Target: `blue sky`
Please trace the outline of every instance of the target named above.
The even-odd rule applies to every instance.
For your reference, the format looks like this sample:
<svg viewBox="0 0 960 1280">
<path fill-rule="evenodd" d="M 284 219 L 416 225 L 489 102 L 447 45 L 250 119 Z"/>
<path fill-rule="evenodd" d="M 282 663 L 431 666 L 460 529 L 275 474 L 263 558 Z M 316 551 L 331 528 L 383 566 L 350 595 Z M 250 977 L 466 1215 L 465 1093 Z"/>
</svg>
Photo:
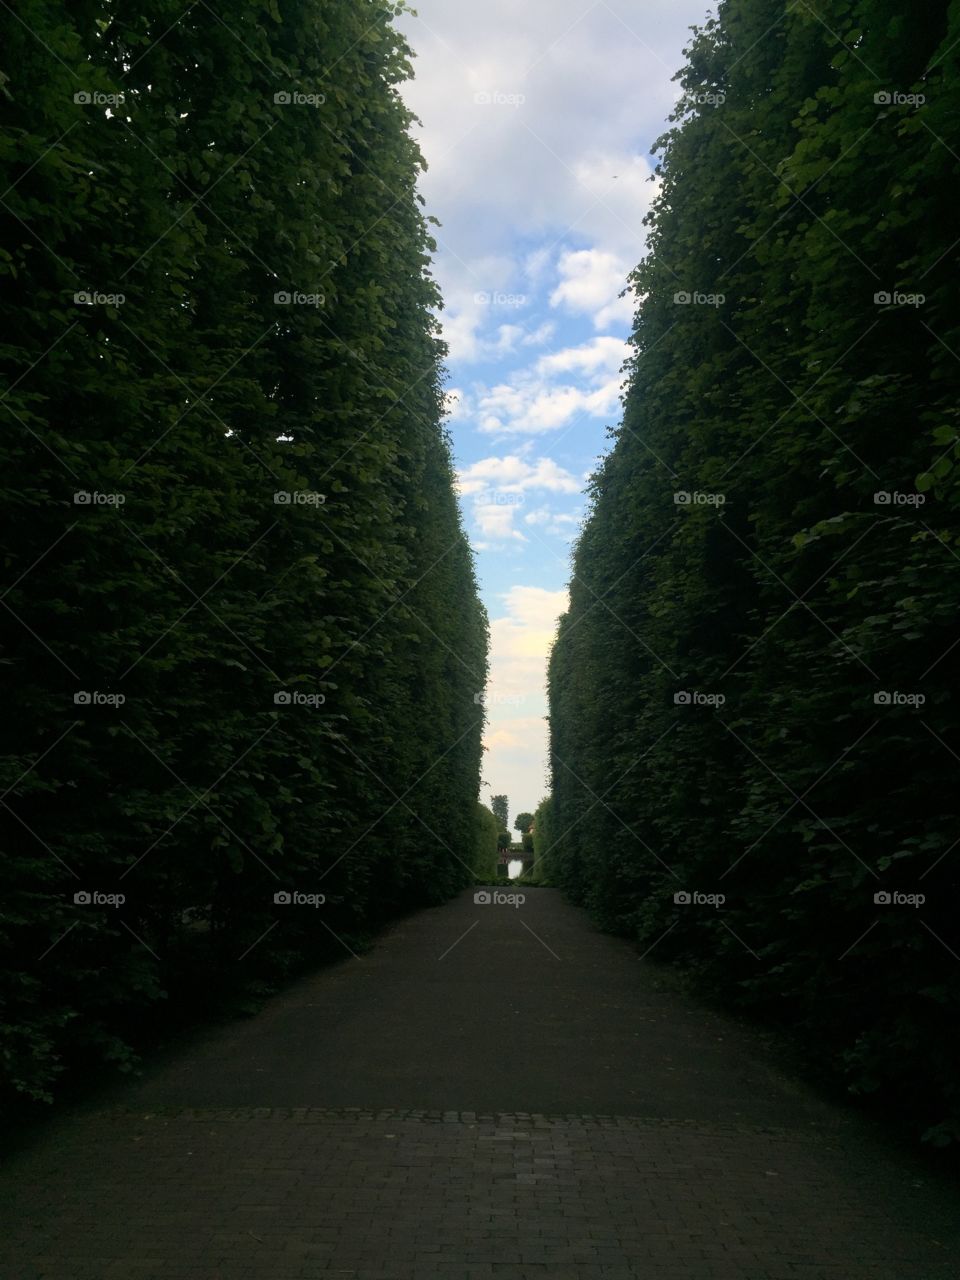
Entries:
<svg viewBox="0 0 960 1280">
<path fill-rule="evenodd" d="M 443 328 L 450 349 L 448 399 L 463 510 L 491 623 L 492 643 L 483 798 L 504 791 L 512 813 L 533 809 L 547 789 L 545 664 L 557 617 L 565 609 L 570 549 L 584 509 L 583 486 L 606 446 L 606 428 L 619 420 L 619 395 L 633 300 L 618 297 L 644 248 L 643 218 L 653 197 L 651 144 L 663 133 L 678 90 L 673 80 L 691 27 L 706 17 L 706 0 L 469 0 L 421 0 L 400 22 L 415 54 L 415 77 L 403 95 L 423 123 L 416 132 L 429 169 L 420 182 L 427 212 L 440 220 L 435 270 L 444 296 Z"/>
</svg>

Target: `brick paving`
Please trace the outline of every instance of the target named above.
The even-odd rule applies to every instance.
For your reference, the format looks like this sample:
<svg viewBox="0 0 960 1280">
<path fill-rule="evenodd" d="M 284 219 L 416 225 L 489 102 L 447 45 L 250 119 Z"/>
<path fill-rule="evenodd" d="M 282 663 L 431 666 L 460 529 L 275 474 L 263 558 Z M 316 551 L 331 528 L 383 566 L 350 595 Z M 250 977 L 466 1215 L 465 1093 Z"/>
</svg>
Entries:
<svg viewBox="0 0 960 1280">
<path fill-rule="evenodd" d="M 475 907 L 471 895 L 397 924 L 370 955 L 318 973 L 290 988 L 254 1019 L 209 1030 L 156 1063 L 132 1087 L 110 1091 L 40 1130 L 0 1173 L 0 1276 L 14 1280 L 111 1280 L 115 1277 L 205 1280 L 423 1280 L 484 1277 L 549 1280 L 954 1280 L 960 1273 L 960 1212 L 954 1186 L 886 1140 L 871 1121 L 829 1105 L 770 1065 L 752 1034 L 676 993 L 624 943 L 598 934 L 552 891 L 535 891 L 521 910 Z"/>
</svg>

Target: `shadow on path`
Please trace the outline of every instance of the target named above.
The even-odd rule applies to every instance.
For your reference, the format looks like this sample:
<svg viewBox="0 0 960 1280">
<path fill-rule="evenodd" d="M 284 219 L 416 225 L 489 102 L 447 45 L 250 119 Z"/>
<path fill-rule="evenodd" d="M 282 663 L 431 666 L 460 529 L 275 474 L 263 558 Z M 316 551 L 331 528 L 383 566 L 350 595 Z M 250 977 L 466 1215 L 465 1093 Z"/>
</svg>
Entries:
<svg viewBox="0 0 960 1280">
<path fill-rule="evenodd" d="M 953 1280 L 960 1272 L 960 1216 L 950 1186 L 879 1138 L 867 1120 L 824 1102 L 765 1062 L 749 1032 L 681 995 L 661 990 L 627 943 L 599 934 L 552 889 L 527 889 L 523 907 L 475 904 L 473 893 L 393 925 L 370 954 L 299 981 L 251 1020 L 214 1028 L 150 1068 L 143 1079 L 64 1117 L 8 1163 L 1 1180 L 4 1226 L 0 1275 L 21 1280 L 82 1280 L 86 1277 L 203 1277 L 208 1280 L 303 1277 L 410 1280 L 432 1277 L 732 1279 Z"/>
</svg>

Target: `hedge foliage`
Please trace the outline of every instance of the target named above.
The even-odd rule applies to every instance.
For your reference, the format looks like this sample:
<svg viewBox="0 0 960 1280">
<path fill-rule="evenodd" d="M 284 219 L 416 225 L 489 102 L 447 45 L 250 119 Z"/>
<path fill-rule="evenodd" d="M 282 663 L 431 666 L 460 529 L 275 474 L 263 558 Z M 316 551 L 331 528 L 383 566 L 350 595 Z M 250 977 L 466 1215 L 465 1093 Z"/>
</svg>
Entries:
<svg viewBox="0 0 960 1280">
<path fill-rule="evenodd" d="M 592 511 L 576 550 L 570 609 L 562 621 L 550 668 L 554 821 L 559 835 L 550 874 L 609 927 L 634 934 L 645 950 L 695 966 L 707 989 L 794 1029 L 824 1070 L 910 1114 L 937 1143 L 958 1134 L 958 1079 L 953 1027 L 960 1012 L 957 831 L 960 716 L 957 700 L 960 519 L 958 408 L 960 333 L 956 303 L 957 78 L 960 73 L 960 7 L 932 0 L 920 22 L 893 0 L 832 0 L 814 9 L 766 0 L 727 0 L 691 41 L 671 130 L 658 144 L 660 189 L 650 216 L 648 254 L 631 279 L 638 302 L 622 424 L 592 484 Z"/>
<path fill-rule="evenodd" d="M 539 883 L 551 883 L 550 877 L 552 853 L 559 833 L 555 831 L 553 813 L 552 796 L 547 796 L 540 801 L 534 815 L 533 843 L 534 863 L 528 878 Z"/>
<path fill-rule="evenodd" d="M 477 801 L 476 822 L 476 842 L 473 868 L 476 879 L 482 883 L 497 880 L 499 859 L 498 838 L 500 831 L 499 821 L 490 809 Z"/>
<path fill-rule="evenodd" d="M 43 1099 L 67 1065 L 129 1059 L 131 1042 L 167 993 L 224 990 L 344 949 L 386 916 L 453 893 L 472 879 L 472 832 L 452 848 L 443 833 L 464 830 L 477 799 L 487 628 L 452 486 L 451 456 L 444 430 L 431 240 L 414 186 L 421 162 L 396 85 L 409 75 L 408 52 L 391 22 L 400 7 L 369 0 L 240 0 L 225 15 L 167 0 L 118 7 L 100 0 L 29 0 L 0 16 L 3 45 L 2 361 L 6 385 L 2 450 L 3 678 L 6 713 L 0 731 L 5 850 L 0 932 L 3 1071 L 7 1087 Z M 123 906 L 74 903 L 74 893 L 125 895 Z M 321 908 L 273 900 L 293 892 L 326 896 Z"/>
</svg>

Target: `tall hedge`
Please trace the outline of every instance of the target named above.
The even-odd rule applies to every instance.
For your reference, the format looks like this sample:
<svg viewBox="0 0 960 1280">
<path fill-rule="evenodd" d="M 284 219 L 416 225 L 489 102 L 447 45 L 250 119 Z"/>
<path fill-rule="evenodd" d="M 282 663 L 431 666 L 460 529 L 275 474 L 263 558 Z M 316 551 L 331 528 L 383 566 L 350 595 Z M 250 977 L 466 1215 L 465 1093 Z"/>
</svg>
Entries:
<svg viewBox="0 0 960 1280">
<path fill-rule="evenodd" d="M 533 841 L 534 862 L 528 878 L 541 883 L 551 883 L 551 864 L 552 852 L 560 833 L 555 831 L 554 824 L 552 796 L 546 796 L 539 803 L 534 814 Z"/>
<path fill-rule="evenodd" d="M 660 189 L 649 220 L 649 252 L 632 277 L 638 303 L 622 425 L 592 483 L 592 512 L 576 551 L 570 610 L 561 623 L 550 669 L 553 792 L 557 832 L 551 874 L 610 927 L 633 934 L 652 955 L 693 965 L 707 989 L 797 1030 L 821 1069 L 912 1114 L 937 1143 L 958 1133 L 957 1062 L 948 1029 L 960 1013 L 956 772 L 960 746 L 957 627 L 960 563 L 958 394 L 960 337 L 956 304 L 956 83 L 960 53 L 960 8 L 933 0 L 920 23 L 893 0 L 832 0 L 814 9 L 759 0 L 726 0 L 690 43 L 671 131 L 658 143 Z"/>
<path fill-rule="evenodd" d="M 474 872 L 476 879 L 482 882 L 496 879 L 498 875 L 499 854 L 498 837 L 500 830 L 498 819 L 488 807 L 478 802 L 476 810 L 476 833 L 474 863 Z"/>
<path fill-rule="evenodd" d="M 3 42 L 2 365 L 2 674 L 6 712 L 0 730 L 4 850 L 0 937 L 0 1049 L 6 1088 L 44 1098 L 69 1064 L 128 1059 L 139 1030 L 166 996 L 254 984 L 313 957 L 341 953 L 385 916 L 452 893 L 471 879 L 470 861 L 444 839 L 476 805 L 487 628 L 453 491 L 450 449 L 441 421 L 442 348 L 433 316 L 440 300 L 429 270 L 433 246 L 414 186 L 422 163 L 396 86 L 409 74 L 406 48 L 391 22 L 400 6 L 360 0 L 241 0 L 221 19 L 207 7 L 152 0 L 131 13 L 99 0 L 30 1 L 0 15 Z"/>
</svg>

